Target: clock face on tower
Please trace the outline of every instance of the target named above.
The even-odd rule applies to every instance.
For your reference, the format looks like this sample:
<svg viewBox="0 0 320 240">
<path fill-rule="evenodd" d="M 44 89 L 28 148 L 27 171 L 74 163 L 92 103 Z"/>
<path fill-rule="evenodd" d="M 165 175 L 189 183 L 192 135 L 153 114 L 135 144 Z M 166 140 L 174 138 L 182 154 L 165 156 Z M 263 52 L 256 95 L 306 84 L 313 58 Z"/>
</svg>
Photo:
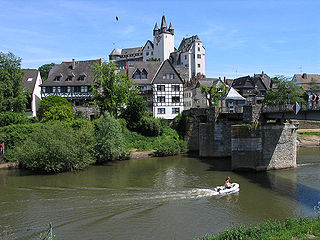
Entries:
<svg viewBox="0 0 320 240">
<path fill-rule="evenodd" d="M 157 36 L 156 39 L 157 42 L 160 42 L 161 38 L 161 36 Z"/>
</svg>

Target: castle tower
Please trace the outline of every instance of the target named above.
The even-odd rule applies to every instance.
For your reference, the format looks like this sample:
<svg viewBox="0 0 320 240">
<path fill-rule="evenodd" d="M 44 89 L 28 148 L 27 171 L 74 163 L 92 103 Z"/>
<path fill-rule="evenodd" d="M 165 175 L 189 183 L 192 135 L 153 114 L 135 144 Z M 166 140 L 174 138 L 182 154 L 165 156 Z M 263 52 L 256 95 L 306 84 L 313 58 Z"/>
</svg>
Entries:
<svg viewBox="0 0 320 240">
<path fill-rule="evenodd" d="M 157 22 L 156 24 L 153 31 L 154 41 L 153 40 L 154 48 L 154 57 L 160 59 L 160 61 L 164 61 L 168 59 L 169 59 L 170 53 L 174 52 L 174 29 L 171 22 L 170 21 L 169 30 L 167 27 L 165 16 L 162 16 L 161 25 L 160 30 L 158 27 Z"/>
</svg>

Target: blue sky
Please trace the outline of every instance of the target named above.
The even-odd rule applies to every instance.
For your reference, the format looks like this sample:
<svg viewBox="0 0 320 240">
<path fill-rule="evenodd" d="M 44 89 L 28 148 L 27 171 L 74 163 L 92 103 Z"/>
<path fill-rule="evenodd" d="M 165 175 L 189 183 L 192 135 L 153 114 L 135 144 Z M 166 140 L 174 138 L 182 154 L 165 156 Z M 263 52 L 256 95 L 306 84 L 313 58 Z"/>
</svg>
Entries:
<svg viewBox="0 0 320 240">
<path fill-rule="evenodd" d="M 272 76 L 279 74 L 289 76 L 299 72 L 320 73 L 320 0 L 255 0 L 167 1 L 106 1 L 94 0 L 80 1 L 56 0 L 52 1 L 14 0 L 0 0 L 0 51 L 5 52 L 9 51 L 22 58 L 22 68 L 37 68 L 43 64 L 52 62 L 59 63 L 63 61 L 96 59 L 101 57 L 107 59 L 113 48 L 125 48 L 143 46 L 147 39 L 153 40 L 152 31 L 156 22 L 160 22 L 164 13 L 168 24 L 172 21 L 175 32 L 175 46 L 178 47 L 183 37 L 197 34 L 202 41 L 206 49 L 206 77 L 233 77 L 249 75 L 263 71 Z M 119 21 L 115 21 L 115 16 L 119 16 Z"/>
</svg>

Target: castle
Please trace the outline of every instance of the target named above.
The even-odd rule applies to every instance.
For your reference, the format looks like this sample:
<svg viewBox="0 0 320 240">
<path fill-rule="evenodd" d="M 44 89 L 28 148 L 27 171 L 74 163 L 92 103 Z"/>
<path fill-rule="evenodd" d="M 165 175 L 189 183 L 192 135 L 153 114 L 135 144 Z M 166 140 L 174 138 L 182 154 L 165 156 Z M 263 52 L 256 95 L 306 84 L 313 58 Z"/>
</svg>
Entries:
<svg viewBox="0 0 320 240">
<path fill-rule="evenodd" d="M 162 16 L 160 29 L 156 22 L 153 32 L 153 41 L 147 40 L 143 47 L 120 49 L 113 49 L 109 56 L 110 62 L 116 62 L 120 68 L 125 69 L 128 61 L 142 61 L 159 60 L 162 62 L 168 59 L 179 73 L 183 73 L 181 77 L 187 81 L 189 81 L 194 76 L 199 75 L 205 75 L 205 49 L 203 46 L 201 41 L 197 35 L 187 38 L 183 38 L 177 50 L 174 46 L 174 29 L 171 21 L 168 28 L 167 26 L 165 16 Z"/>
</svg>

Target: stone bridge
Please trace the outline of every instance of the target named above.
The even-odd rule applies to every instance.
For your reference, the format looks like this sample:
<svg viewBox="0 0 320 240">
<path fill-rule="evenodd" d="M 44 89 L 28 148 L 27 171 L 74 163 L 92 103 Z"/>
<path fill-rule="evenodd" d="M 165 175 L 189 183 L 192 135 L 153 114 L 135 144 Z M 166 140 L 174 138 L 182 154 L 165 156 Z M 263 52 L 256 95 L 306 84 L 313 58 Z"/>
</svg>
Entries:
<svg viewBox="0 0 320 240">
<path fill-rule="evenodd" d="M 244 106 L 242 110 L 231 113 L 227 113 L 215 108 L 207 109 L 192 109 L 182 112 L 187 119 L 187 128 L 185 140 L 188 142 L 189 150 L 198 152 L 200 157 L 213 158 L 225 158 L 231 160 L 231 170 L 245 170 L 264 171 L 272 169 L 281 169 L 285 168 L 296 167 L 296 142 L 298 125 L 296 121 L 278 121 L 269 124 L 264 115 L 269 113 L 268 110 L 273 113 L 271 109 L 265 109 L 261 106 Z"/>
</svg>

